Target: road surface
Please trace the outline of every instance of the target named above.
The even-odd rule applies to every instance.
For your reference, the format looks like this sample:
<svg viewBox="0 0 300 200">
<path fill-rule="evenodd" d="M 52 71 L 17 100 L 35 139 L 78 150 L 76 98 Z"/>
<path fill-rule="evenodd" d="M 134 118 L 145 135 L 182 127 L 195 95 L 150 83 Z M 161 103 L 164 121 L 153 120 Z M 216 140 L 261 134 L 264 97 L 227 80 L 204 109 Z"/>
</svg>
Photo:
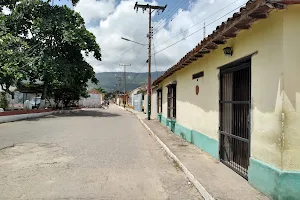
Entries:
<svg viewBox="0 0 300 200">
<path fill-rule="evenodd" d="M 88 109 L 70 114 L 50 116 L 44 118 L 0 124 L 0 199 L 43 199 L 47 200 L 72 199 L 124 199 L 128 200 L 151 199 L 157 200 L 164 199 L 203 199 L 175 163 L 170 159 L 133 114 L 111 105 L 110 109 Z"/>
</svg>

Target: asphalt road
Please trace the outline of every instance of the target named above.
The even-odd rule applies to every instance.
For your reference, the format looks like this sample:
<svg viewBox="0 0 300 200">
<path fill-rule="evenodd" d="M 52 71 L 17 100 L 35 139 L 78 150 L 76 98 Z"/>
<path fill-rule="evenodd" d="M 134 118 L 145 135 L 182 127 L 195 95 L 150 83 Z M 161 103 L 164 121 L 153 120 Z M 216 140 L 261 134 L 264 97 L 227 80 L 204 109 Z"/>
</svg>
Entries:
<svg viewBox="0 0 300 200">
<path fill-rule="evenodd" d="M 47 200 L 68 199 L 124 199 L 128 200 L 141 199 L 152 199 L 156 200 L 165 199 L 202 199 L 196 190 L 173 161 L 166 154 L 140 123 L 134 115 L 112 105 L 109 109 L 88 109 L 70 114 L 50 116 L 44 118 L 0 124 L 0 199 L 43 199 Z"/>
</svg>

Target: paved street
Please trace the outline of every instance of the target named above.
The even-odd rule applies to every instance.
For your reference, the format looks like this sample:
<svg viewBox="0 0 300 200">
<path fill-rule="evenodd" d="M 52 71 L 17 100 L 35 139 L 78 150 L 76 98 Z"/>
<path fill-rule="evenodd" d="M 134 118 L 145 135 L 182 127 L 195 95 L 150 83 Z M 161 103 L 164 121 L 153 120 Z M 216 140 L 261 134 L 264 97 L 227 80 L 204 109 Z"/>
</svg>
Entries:
<svg viewBox="0 0 300 200">
<path fill-rule="evenodd" d="M 199 194 L 175 163 L 170 159 L 133 114 L 120 109 L 113 105 L 108 109 L 87 109 L 75 113 L 9 123 L 0 124 L 0 199 L 56 199 L 156 199 L 201 199 Z"/>
</svg>

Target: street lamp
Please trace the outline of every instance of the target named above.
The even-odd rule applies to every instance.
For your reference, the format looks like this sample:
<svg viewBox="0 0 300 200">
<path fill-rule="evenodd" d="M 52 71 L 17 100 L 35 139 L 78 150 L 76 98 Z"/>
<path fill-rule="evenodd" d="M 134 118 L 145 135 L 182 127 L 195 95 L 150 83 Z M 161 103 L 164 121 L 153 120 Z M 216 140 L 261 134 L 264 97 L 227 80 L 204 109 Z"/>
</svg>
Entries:
<svg viewBox="0 0 300 200">
<path fill-rule="evenodd" d="M 143 44 L 129 39 L 122 37 L 120 38 L 126 41 L 132 42 L 143 46 L 146 46 L 148 44 Z"/>
</svg>

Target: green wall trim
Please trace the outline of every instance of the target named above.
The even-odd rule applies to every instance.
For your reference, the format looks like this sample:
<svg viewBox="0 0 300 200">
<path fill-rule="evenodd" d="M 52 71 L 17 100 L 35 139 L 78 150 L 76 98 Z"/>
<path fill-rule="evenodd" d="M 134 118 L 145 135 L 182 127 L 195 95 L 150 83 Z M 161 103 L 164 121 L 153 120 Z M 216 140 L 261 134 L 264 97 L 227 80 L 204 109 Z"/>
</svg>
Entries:
<svg viewBox="0 0 300 200">
<path fill-rule="evenodd" d="M 258 190 L 275 200 L 300 200 L 300 171 L 289 171 L 281 170 L 275 167 L 263 162 L 253 158 L 250 158 L 250 163 L 248 171 L 248 180 L 251 185 Z"/>
<path fill-rule="evenodd" d="M 203 150 L 208 153 L 213 157 L 218 160 L 219 158 L 219 151 L 218 153 L 219 147 L 219 142 L 205 135 L 194 130 L 192 130 L 192 136 L 193 144 L 194 144 Z"/>
<path fill-rule="evenodd" d="M 167 126 L 168 125 L 167 122 L 167 118 L 166 118 L 163 116 L 161 116 L 161 124 L 164 124 L 162 125 Z"/>
<path fill-rule="evenodd" d="M 162 115 L 163 114 L 159 113 L 157 115 L 157 119 L 160 123 L 161 121 Z"/>
<path fill-rule="evenodd" d="M 289 171 L 281 170 L 275 167 L 251 157 L 250 160 L 250 164 L 248 170 L 248 179 L 249 183 L 255 188 L 260 191 L 274 200 L 300 200 L 300 171 Z M 218 146 L 219 146 L 219 142 L 201 133 L 194 130 L 189 129 L 179 124 L 174 120 L 169 119 L 161 115 L 161 123 L 171 129 L 175 134 L 198 147 L 209 154 L 216 159 L 219 159 Z M 174 131 L 172 128 L 172 124 L 174 124 Z"/>
<path fill-rule="evenodd" d="M 219 146 L 218 141 L 215 140 L 201 133 L 194 130 L 191 130 L 179 124 L 174 120 L 166 118 L 167 117 L 162 116 L 161 119 L 161 123 L 165 126 L 166 126 L 173 132 L 180 137 L 193 144 L 209 154 L 216 159 L 219 159 L 218 146 Z"/>
<path fill-rule="evenodd" d="M 174 133 L 187 141 L 191 143 L 193 143 L 192 136 L 192 134 L 191 130 L 186 128 L 182 126 L 177 123 L 176 122 L 175 127 Z"/>
</svg>

